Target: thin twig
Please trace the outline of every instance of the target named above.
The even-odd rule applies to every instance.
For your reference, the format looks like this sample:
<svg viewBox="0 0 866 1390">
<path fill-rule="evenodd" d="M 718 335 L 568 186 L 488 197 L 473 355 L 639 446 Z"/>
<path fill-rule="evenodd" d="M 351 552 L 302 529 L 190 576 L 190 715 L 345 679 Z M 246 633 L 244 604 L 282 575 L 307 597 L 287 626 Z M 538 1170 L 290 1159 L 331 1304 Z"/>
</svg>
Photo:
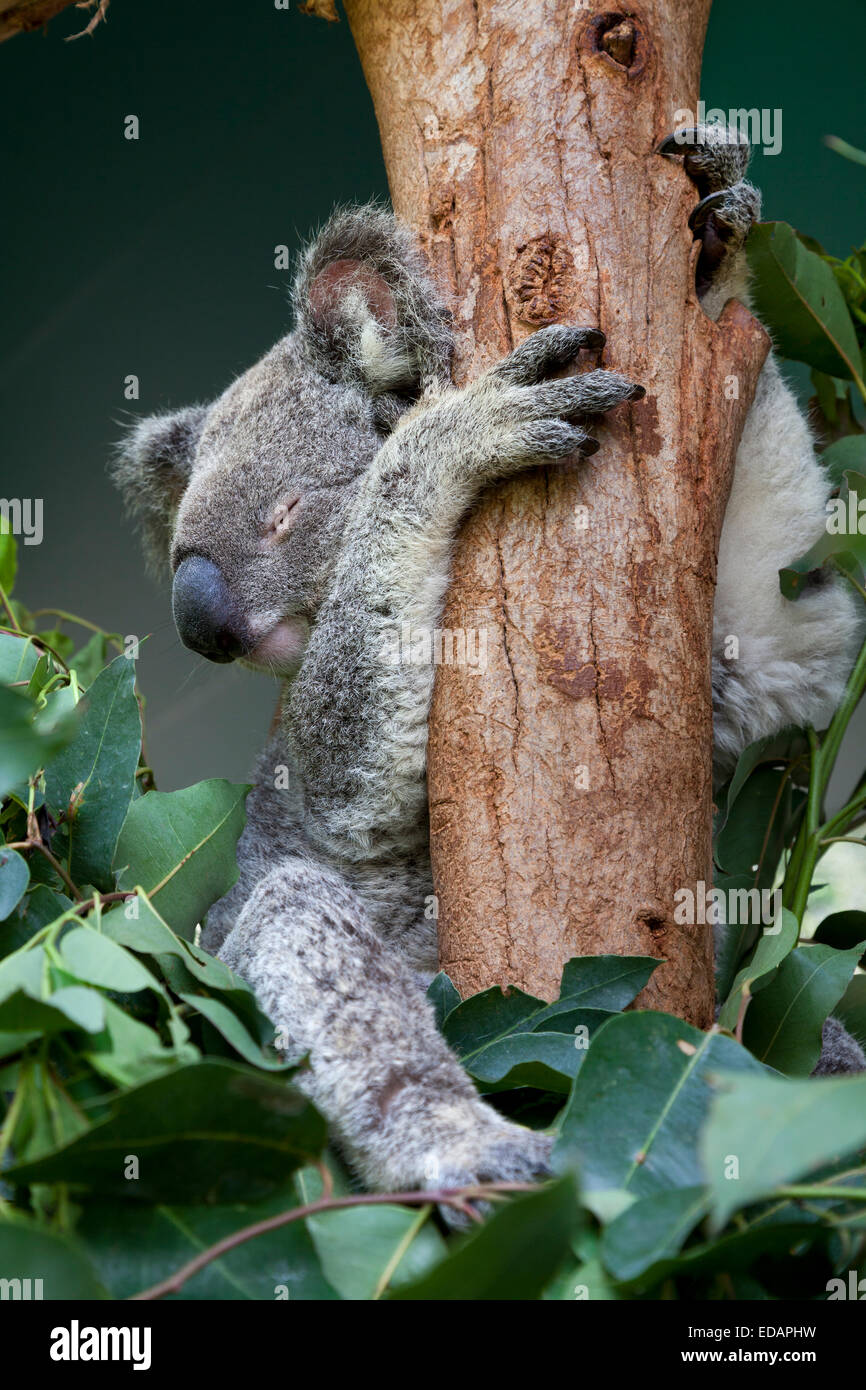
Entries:
<svg viewBox="0 0 866 1390">
<path fill-rule="evenodd" d="M 513 1193 L 536 1190 L 533 1183 L 490 1183 L 461 1188 L 416 1192 L 357 1194 L 341 1197 L 324 1197 L 300 1207 L 294 1208 L 240 1229 L 206 1249 L 166 1279 L 130 1297 L 129 1301 L 152 1301 L 177 1292 L 190 1278 L 216 1259 L 254 1238 L 324 1211 L 345 1209 L 365 1205 L 397 1204 L 408 1205 L 446 1205 L 463 1212 L 468 1202 L 490 1198 L 497 1193 Z"/>
</svg>

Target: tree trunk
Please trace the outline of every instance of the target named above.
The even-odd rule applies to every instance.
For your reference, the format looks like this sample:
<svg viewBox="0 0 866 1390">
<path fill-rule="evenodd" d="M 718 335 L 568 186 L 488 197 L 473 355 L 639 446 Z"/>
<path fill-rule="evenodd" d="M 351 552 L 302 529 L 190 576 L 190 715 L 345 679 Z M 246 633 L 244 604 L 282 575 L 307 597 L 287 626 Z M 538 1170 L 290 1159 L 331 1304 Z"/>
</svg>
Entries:
<svg viewBox="0 0 866 1390">
<path fill-rule="evenodd" d="M 611 952 L 664 958 L 639 1002 L 710 1025 L 713 1000 L 712 945 L 708 929 L 674 923 L 674 891 L 711 882 L 711 733 L 710 652 L 716 552 L 735 450 L 768 344 L 765 334 L 740 305 L 729 305 L 719 326 L 705 317 L 694 294 L 695 251 L 686 219 L 698 196 L 678 166 L 653 152 L 681 108 L 695 108 L 709 0 L 641 0 L 640 12 L 602 14 L 582 0 L 346 0 L 347 13 L 375 105 L 396 213 L 414 228 L 456 307 L 456 382 L 466 382 L 539 326 L 558 320 L 601 326 L 609 338 L 601 361 L 645 385 L 646 399 L 615 411 L 601 428 L 602 449 L 591 461 L 535 470 L 484 497 L 461 531 L 443 627 L 487 632 L 487 669 L 483 675 L 458 665 L 439 667 L 431 719 L 429 766 L 431 832 L 442 964 L 462 993 L 511 982 L 545 998 L 556 997 L 562 964 L 573 955 Z"/>
</svg>

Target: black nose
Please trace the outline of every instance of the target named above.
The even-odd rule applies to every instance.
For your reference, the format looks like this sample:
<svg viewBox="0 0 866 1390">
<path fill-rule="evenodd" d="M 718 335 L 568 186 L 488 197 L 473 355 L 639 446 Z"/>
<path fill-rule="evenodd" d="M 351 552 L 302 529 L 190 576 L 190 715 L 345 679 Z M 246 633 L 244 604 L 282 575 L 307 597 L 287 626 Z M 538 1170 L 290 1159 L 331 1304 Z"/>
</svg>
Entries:
<svg viewBox="0 0 866 1390">
<path fill-rule="evenodd" d="M 172 603 L 174 619 L 179 636 L 187 647 L 213 661 L 228 662 L 246 653 L 249 649 L 246 625 L 233 599 L 220 569 L 212 561 L 200 556 L 189 556 L 181 562 L 174 576 Z"/>
</svg>

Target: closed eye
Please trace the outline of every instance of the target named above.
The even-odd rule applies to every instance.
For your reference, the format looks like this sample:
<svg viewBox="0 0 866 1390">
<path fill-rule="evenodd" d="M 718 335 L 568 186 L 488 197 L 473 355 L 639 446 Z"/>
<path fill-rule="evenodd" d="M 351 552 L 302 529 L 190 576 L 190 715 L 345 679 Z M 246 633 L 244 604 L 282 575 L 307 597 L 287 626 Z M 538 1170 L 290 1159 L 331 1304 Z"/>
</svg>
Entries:
<svg viewBox="0 0 866 1390">
<path fill-rule="evenodd" d="M 295 513 L 301 497 L 297 495 L 281 502 L 275 507 L 264 532 L 267 538 L 274 540 L 280 540 L 288 533 L 295 519 Z"/>
</svg>

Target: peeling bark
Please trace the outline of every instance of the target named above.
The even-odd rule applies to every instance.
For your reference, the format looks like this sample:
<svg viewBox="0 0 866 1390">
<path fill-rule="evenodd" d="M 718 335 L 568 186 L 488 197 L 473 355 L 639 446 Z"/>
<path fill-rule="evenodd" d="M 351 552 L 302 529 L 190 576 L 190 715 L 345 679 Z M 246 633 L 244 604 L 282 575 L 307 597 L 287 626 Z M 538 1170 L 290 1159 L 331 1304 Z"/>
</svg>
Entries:
<svg viewBox="0 0 866 1390">
<path fill-rule="evenodd" d="M 731 303 L 717 326 L 704 316 L 694 292 L 695 251 L 686 221 L 697 195 L 678 166 L 652 153 L 681 108 L 694 109 L 709 0 L 641 0 L 640 10 L 601 14 L 584 0 L 345 0 L 378 118 L 395 209 L 415 230 L 456 306 L 457 382 L 464 383 L 540 325 L 562 320 L 601 326 L 609 337 L 602 360 L 646 386 L 645 400 L 614 412 L 601 428 L 602 450 L 588 462 L 536 470 L 487 494 L 461 530 L 443 626 L 487 630 L 488 668 L 483 676 L 458 666 L 439 668 L 431 719 L 429 773 L 432 848 L 439 913 L 441 963 L 463 993 L 509 982 L 554 998 L 563 962 L 574 955 L 605 952 L 653 955 L 665 959 L 639 1001 L 709 1026 L 714 999 L 710 931 L 674 923 L 674 892 L 711 880 L 711 738 L 710 649 L 716 554 L 735 450 L 768 346 L 766 335 L 742 307 Z M 726 398 L 725 379 L 736 377 L 737 399 Z"/>
</svg>

